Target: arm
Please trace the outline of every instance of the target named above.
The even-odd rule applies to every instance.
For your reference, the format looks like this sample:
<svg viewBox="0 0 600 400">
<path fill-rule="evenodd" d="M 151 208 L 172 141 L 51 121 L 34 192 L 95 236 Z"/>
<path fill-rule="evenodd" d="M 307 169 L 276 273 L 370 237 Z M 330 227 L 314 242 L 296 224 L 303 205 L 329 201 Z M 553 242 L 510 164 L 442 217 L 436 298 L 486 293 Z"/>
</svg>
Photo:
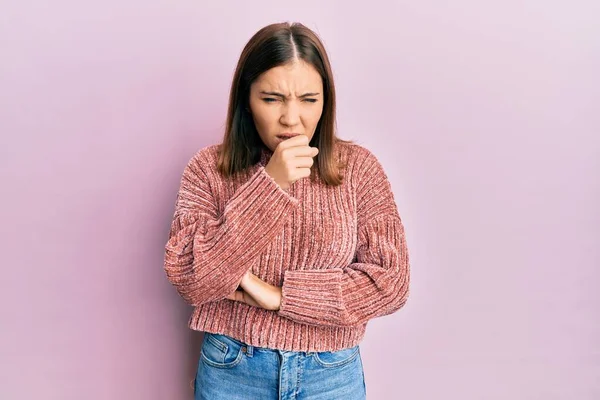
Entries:
<svg viewBox="0 0 600 400">
<path fill-rule="evenodd" d="M 165 249 L 164 268 L 168 279 L 175 287 L 184 300 L 190 305 L 197 306 L 207 302 L 224 299 L 236 289 L 242 277 L 262 251 L 278 233 L 298 201 L 282 189 L 266 172 L 262 166 L 233 195 L 225 207 L 223 213 L 219 215 L 211 190 L 208 163 L 197 154 L 188 164 L 184 170 L 176 202 L 174 215 Z"/>
<path fill-rule="evenodd" d="M 302 323 L 327 326 L 350 326 L 363 324 L 373 318 L 390 314 L 401 308 L 407 300 L 409 289 L 410 272 L 408 254 L 403 225 L 400 219 L 388 179 L 381 165 L 372 153 L 368 152 L 362 165 L 358 170 L 359 178 L 357 193 L 358 241 L 355 262 L 344 267 L 319 270 L 290 270 L 285 272 L 282 290 L 282 301 L 278 314 Z"/>
</svg>

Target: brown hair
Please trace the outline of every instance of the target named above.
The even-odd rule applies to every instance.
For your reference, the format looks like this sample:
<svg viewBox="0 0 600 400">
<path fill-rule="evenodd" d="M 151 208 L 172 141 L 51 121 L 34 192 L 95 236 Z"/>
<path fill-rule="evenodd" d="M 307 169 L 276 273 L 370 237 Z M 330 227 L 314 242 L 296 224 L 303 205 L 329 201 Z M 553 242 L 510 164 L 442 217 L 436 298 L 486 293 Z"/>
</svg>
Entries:
<svg viewBox="0 0 600 400">
<path fill-rule="evenodd" d="M 316 34 L 301 23 L 276 23 L 264 27 L 255 33 L 243 49 L 234 74 L 230 92 L 226 126 L 223 141 L 219 149 L 217 168 L 223 176 L 228 177 L 257 163 L 260 159 L 261 149 L 265 146 L 259 136 L 249 110 L 249 98 L 251 85 L 261 74 L 270 69 L 290 62 L 297 58 L 312 65 L 322 77 L 324 91 L 323 96 L 324 102 L 322 115 L 309 145 L 319 148 L 319 152 L 315 159 L 311 179 L 316 172 L 327 185 L 340 185 L 343 178 L 339 170 L 344 167 L 334 153 L 334 145 L 339 142 L 352 143 L 336 137 L 336 101 L 332 70 L 324 46 Z"/>
</svg>

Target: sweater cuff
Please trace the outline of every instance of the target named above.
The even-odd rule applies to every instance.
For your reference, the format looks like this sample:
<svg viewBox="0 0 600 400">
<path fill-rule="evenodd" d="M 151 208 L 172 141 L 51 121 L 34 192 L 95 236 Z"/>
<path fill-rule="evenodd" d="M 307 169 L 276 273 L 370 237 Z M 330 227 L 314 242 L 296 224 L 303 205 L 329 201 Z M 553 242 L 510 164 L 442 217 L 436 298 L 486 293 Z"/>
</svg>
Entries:
<svg viewBox="0 0 600 400">
<path fill-rule="evenodd" d="M 305 270 L 285 270 L 282 288 L 282 296 L 279 313 L 282 316 L 310 323 L 330 319 L 336 321 L 343 312 L 341 284 L 342 270 L 338 268 L 333 269 L 304 271 Z"/>
<path fill-rule="evenodd" d="M 280 216 L 287 213 L 290 209 L 295 207 L 299 204 L 299 200 L 280 187 L 270 175 L 265 170 L 262 165 L 245 185 L 238 192 L 236 198 L 231 200 L 228 206 L 230 212 L 228 212 L 227 224 L 231 230 L 242 231 L 247 231 L 248 221 L 252 221 L 258 224 L 262 223 L 264 228 L 274 229 L 274 224 Z M 264 232 L 260 234 L 260 230 L 255 230 L 254 233 L 245 232 L 242 236 L 245 239 L 253 238 L 250 242 L 260 236 L 265 236 Z"/>
<path fill-rule="evenodd" d="M 290 195 L 289 190 L 284 189 L 275 181 L 273 177 L 266 172 L 265 166 L 260 166 L 256 174 L 261 178 L 258 180 L 269 186 L 276 188 L 279 195 L 283 195 L 285 197 L 289 198 L 298 202 L 297 199 Z"/>
</svg>

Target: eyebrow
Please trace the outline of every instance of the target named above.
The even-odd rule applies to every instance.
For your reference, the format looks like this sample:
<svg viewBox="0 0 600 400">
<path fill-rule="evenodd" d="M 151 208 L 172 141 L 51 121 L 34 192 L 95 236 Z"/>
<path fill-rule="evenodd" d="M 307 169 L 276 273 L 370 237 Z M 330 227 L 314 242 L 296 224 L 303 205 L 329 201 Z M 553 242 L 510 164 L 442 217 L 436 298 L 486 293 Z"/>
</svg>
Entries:
<svg viewBox="0 0 600 400">
<path fill-rule="evenodd" d="M 260 93 L 262 94 L 275 96 L 283 98 L 287 97 L 285 95 L 277 92 L 271 92 L 261 91 Z M 320 94 L 320 93 L 316 92 L 318 93 L 305 93 L 298 97 L 302 98 L 312 96 L 316 96 Z"/>
</svg>

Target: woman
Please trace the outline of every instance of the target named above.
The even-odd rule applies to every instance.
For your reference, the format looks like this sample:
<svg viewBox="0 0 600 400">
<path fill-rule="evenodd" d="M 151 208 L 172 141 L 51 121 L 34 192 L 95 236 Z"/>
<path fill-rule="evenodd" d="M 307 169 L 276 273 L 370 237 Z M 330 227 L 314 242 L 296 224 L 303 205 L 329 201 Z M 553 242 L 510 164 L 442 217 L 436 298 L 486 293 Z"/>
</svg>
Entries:
<svg viewBox="0 0 600 400">
<path fill-rule="evenodd" d="M 389 181 L 376 157 L 364 147 L 335 137 L 335 92 L 330 64 L 322 43 L 316 34 L 301 24 L 280 24 L 265 26 L 254 35 L 243 50 L 232 82 L 224 141 L 197 151 L 184 170 L 165 256 L 165 269 L 168 279 L 187 302 L 195 307 L 188 327 L 205 332 L 194 387 L 196 399 L 365 399 L 366 390 L 359 348 L 368 320 L 395 312 L 405 304 L 409 291 L 409 263 L 404 232 Z"/>
</svg>

